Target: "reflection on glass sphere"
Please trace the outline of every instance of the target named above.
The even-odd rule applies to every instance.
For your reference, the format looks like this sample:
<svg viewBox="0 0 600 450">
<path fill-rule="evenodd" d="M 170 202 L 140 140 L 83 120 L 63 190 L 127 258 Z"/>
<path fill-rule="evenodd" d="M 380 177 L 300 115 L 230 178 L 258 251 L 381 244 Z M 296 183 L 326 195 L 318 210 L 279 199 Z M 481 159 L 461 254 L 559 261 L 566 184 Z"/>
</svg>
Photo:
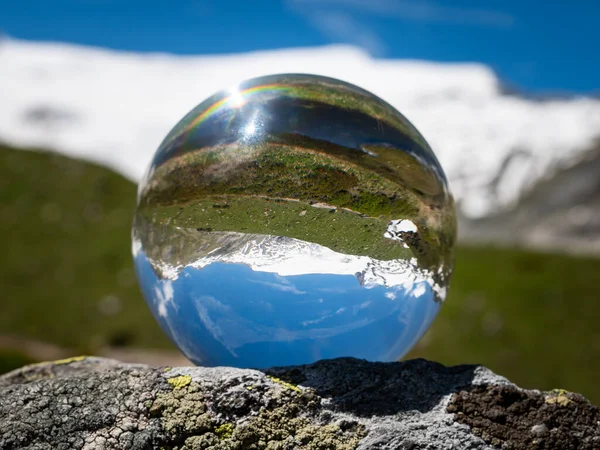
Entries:
<svg viewBox="0 0 600 450">
<path fill-rule="evenodd" d="M 406 354 L 430 326 L 444 300 L 451 271 L 456 230 L 454 206 L 445 175 L 430 147 L 409 121 L 387 103 L 367 91 L 339 80 L 309 75 L 276 75 L 249 80 L 232 89 L 215 94 L 192 110 L 169 133 L 157 151 L 139 188 L 133 231 L 133 251 L 138 279 L 147 302 L 160 326 L 189 359 L 198 364 L 264 368 L 270 366 L 308 363 L 325 358 L 350 356 L 372 360 L 394 360 Z"/>
</svg>

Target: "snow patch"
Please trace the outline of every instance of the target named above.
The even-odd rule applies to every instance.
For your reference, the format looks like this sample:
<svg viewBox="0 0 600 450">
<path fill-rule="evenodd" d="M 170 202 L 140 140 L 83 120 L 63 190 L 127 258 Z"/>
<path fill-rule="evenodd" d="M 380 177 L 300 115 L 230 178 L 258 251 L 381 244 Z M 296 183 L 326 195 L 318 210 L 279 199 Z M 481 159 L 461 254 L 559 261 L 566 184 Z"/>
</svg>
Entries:
<svg viewBox="0 0 600 450">
<path fill-rule="evenodd" d="M 419 268 L 416 259 L 380 261 L 367 256 L 356 256 L 336 252 L 324 246 L 292 238 L 261 235 L 254 235 L 254 237 L 235 246 L 229 244 L 226 253 L 216 249 L 206 256 L 200 258 L 187 266 L 201 269 L 213 263 L 226 263 L 245 264 L 255 271 L 274 273 L 285 277 L 297 275 L 320 274 L 354 275 L 362 286 L 369 289 L 379 286 L 393 289 L 418 298 L 425 293 L 425 285 L 429 285 L 432 291 L 436 292 L 441 300 L 445 299 L 446 290 L 434 280 L 433 273 Z M 178 276 L 179 268 L 168 268 L 168 274 Z M 234 239 L 239 233 L 230 233 Z M 395 299 L 395 295 L 387 298 Z"/>
<path fill-rule="evenodd" d="M 64 44 L 29 42 L 5 38 L 0 47 L 0 141 L 19 146 L 47 148 L 106 165 L 135 181 L 140 179 L 161 141 L 180 118 L 193 107 L 218 90 L 237 85 L 242 79 L 275 73 L 310 73 L 342 79 L 371 91 L 396 107 L 421 131 L 436 153 L 449 179 L 452 190 L 463 212 L 470 216 L 480 216 L 515 202 L 521 191 L 558 165 L 576 162 L 600 133 L 600 100 L 585 97 L 541 102 L 501 94 L 497 77 L 489 68 L 480 64 L 448 64 L 414 61 L 373 59 L 361 50 L 346 45 L 306 49 L 289 49 L 223 56 L 177 56 L 165 54 L 137 54 Z M 511 163 L 511 154 L 520 156 Z"/>
</svg>

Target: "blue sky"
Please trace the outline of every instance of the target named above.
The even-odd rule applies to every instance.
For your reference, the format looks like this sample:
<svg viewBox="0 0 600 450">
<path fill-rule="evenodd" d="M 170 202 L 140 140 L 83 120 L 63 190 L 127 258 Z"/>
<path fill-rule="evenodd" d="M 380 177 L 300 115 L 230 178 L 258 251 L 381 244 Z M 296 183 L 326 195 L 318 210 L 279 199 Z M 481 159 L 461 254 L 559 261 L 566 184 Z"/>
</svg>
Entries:
<svg viewBox="0 0 600 450">
<path fill-rule="evenodd" d="M 375 57 L 425 59 L 437 61 L 475 61 L 490 65 L 508 84 L 530 92 L 587 93 L 600 91 L 600 59 L 597 47 L 600 42 L 600 0 L 561 1 L 507 0 L 423 0 L 223 0 L 217 1 L 183 0 L 175 1 L 131 0 L 8 0 L 0 3 L 0 30 L 9 36 L 34 40 L 64 41 L 134 51 L 157 51 L 184 54 L 234 53 L 256 50 L 347 43 L 362 47 Z"/>
</svg>

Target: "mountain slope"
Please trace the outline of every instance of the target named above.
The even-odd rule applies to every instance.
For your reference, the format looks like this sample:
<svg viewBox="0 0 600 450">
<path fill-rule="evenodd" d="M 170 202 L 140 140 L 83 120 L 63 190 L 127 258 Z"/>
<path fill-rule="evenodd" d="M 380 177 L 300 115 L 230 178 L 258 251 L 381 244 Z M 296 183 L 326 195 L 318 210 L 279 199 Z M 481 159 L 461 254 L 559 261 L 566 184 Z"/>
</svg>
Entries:
<svg viewBox="0 0 600 450">
<path fill-rule="evenodd" d="M 559 250 L 574 253 L 600 254 L 600 141 L 596 141 L 593 147 L 585 152 L 581 161 L 561 168 L 539 180 L 529 189 L 523 192 L 519 201 L 513 208 L 495 213 L 476 220 L 462 220 L 460 229 L 464 240 L 472 242 L 493 242 L 512 245 L 522 245 L 549 250 Z"/>
<path fill-rule="evenodd" d="M 416 61 L 376 60 L 352 47 L 336 46 L 320 48 L 282 50 L 239 55 L 186 57 L 163 54 L 135 54 L 61 44 L 45 44 L 7 39 L 0 42 L 0 140 L 16 145 L 48 148 L 107 165 L 135 181 L 140 177 L 157 146 L 172 126 L 191 108 L 217 90 L 235 84 L 245 78 L 277 72 L 305 72 L 335 77 L 354 83 L 379 95 L 405 114 L 420 130 L 438 154 L 462 210 L 469 217 L 478 217 L 512 206 L 521 193 L 557 165 L 573 164 L 580 160 L 594 138 L 600 134 L 600 101 L 592 98 L 559 99 L 542 102 L 503 94 L 499 81 L 489 68 L 476 64 L 442 64 Z"/>
</svg>

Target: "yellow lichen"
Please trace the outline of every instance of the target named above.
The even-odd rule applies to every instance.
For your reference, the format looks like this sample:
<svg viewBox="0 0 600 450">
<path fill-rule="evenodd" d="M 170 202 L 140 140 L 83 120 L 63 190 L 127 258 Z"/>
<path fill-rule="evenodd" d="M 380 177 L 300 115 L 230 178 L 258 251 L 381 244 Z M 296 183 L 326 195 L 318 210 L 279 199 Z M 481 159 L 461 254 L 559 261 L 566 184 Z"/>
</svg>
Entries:
<svg viewBox="0 0 600 450">
<path fill-rule="evenodd" d="M 179 389 L 183 388 L 187 386 L 191 383 L 192 379 L 189 375 L 181 375 L 183 376 L 178 376 L 167 379 L 167 382 L 175 389 Z"/>
<path fill-rule="evenodd" d="M 246 386 L 245 388 L 249 391 L 250 391 L 254 388 L 251 386 Z"/>
<path fill-rule="evenodd" d="M 215 428 L 215 433 L 219 438 L 221 440 L 227 439 L 231 438 L 231 437 L 233 433 L 233 425 L 230 423 L 225 423 Z"/>
<path fill-rule="evenodd" d="M 88 356 L 75 356 L 77 357 L 72 357 L 53 361 L 52 364 L 57 365 L 69 364 L 73 362 L 77 362 L 85 360 Z"/>
<path fill-rule="evenodd" d="M 563 389 L 553 389 L 547 397 L 546 396 L 545 402 L 549 404 L 556 404 L 560 406 L 566 406 L 572 401 L 567 397 L 568 391 Z"/>
<path fill-rule="evenodd" d="M 302 391 L 299 387 L 290 383 L 284 381 L 278 378 L 273 376 L 267 375 L 267 379 L 268 377 L 272 382 L 277 383 L 288 389 L 301 393 Z"/>
</svg>

